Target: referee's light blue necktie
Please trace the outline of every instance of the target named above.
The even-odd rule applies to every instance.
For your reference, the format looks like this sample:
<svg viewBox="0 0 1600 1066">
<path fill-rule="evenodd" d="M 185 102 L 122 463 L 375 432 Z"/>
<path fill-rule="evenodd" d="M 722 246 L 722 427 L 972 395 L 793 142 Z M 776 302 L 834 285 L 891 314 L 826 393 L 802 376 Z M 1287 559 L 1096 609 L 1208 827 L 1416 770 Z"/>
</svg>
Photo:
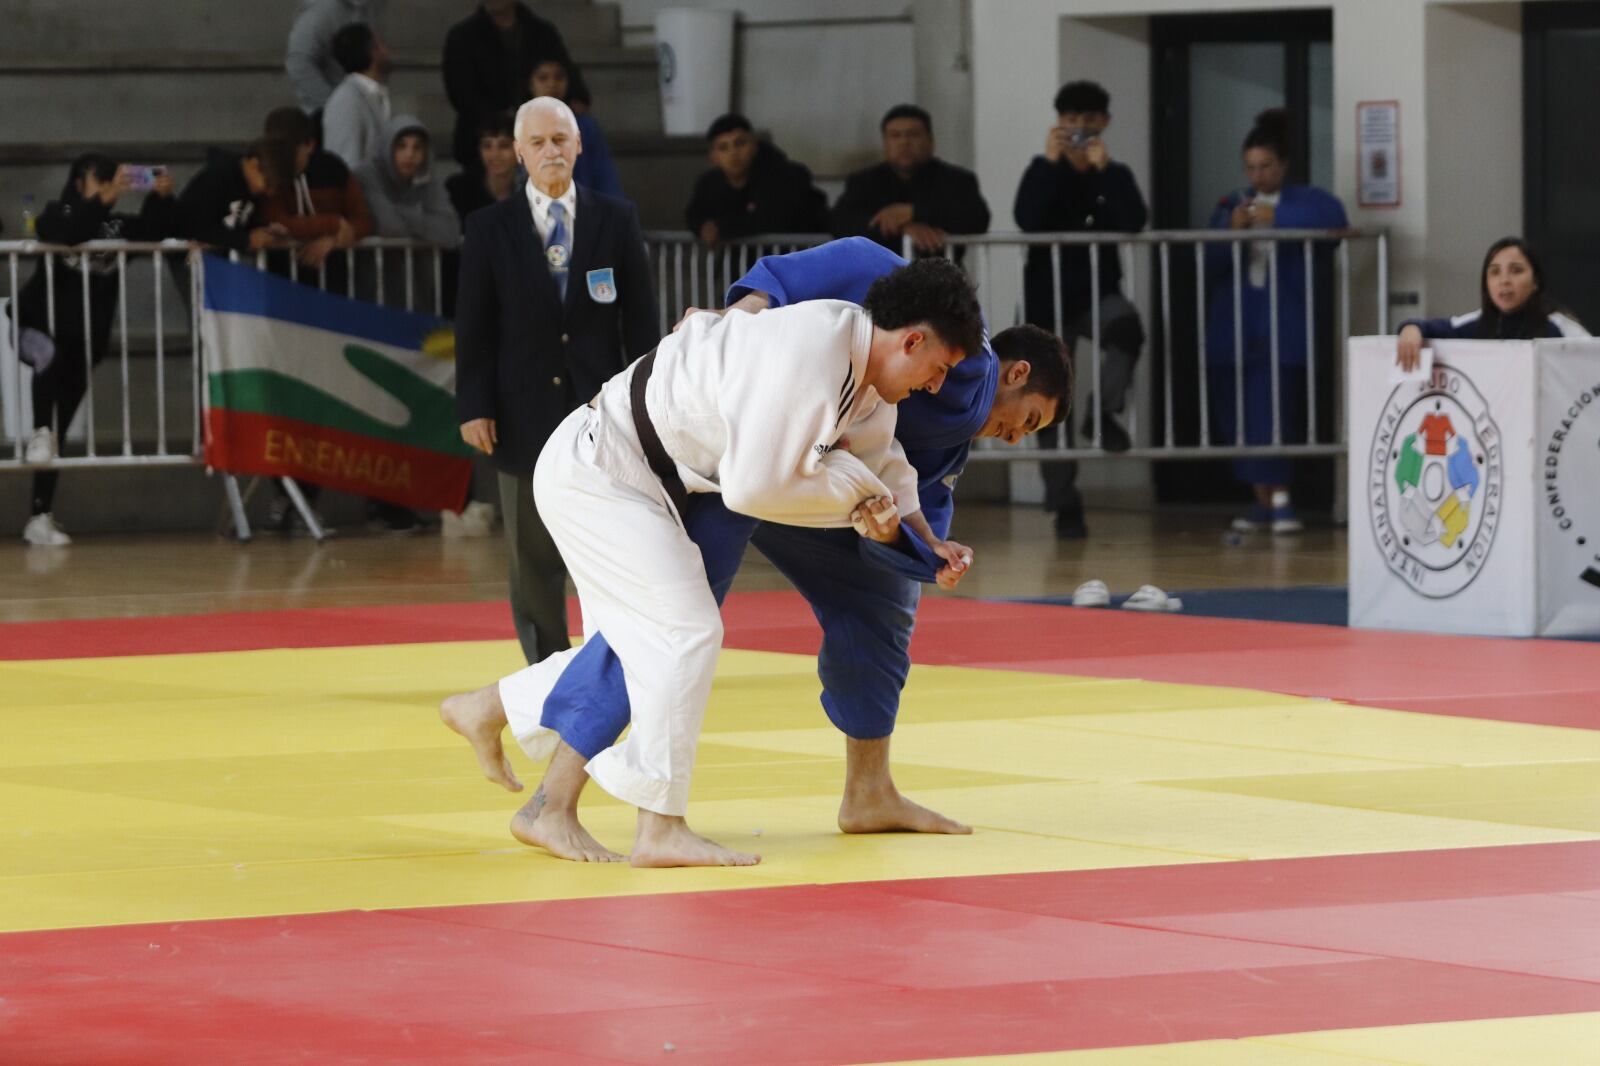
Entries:
<svg viewBox="0 0 1600 1066">
<path fill-rule="evenodd" d="M 546 245 L 546 257 L 551 275 L 556 282 L 563 302 L 567 293 L 571 247 L 571 240 L 566 218 L 567 208 L 560 201 L 552 201 L 549 210 L 553 224 Z"/>
</svg>

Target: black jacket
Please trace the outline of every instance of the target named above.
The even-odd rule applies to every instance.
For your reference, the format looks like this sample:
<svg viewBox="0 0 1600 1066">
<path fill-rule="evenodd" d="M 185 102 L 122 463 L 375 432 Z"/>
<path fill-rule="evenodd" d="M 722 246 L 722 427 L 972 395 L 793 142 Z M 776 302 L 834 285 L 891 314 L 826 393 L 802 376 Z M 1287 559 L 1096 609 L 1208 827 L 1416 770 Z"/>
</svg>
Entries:
<svg viewBox="0 0 1600 1066">
<path fill-rule="evenodd" d="M 457 352 L 457 407 L 461 423 L 480 418 L 496 419 L 498 440 L 492 457 L 498 469 L 517 475 L 530 475 L 545 441 L 569 412 L 598 393 L 604 383 L 659 342 L 660 330 L 653 283 L 635 206 L 579 186 L 566 301 L 560 301 L 524 191 L 470 215 L 463 246 L 455 325 Z M 591 294 L 587 273 L 604 268 L 614 270 L 614 303 L 597 302 Z"/>
<path fill-rule="evenodd" d="M 1037 155 L 1023 176 L 1016 195 L 1013 218 L 1023 232 L 1138 232 L 1145 226 L 1149 213 L 1131 169 L 1112 161 L 1104 171 L 1079 172 L 1064 160 L 1055 164 Z M 1058 328 L 1090 308 L 1092 288 L 1089 247 L 1063 246 L 1060 258 L 1063 321 Z M 1028 321 L 1048 328 L 1053 321 L 1052 264 L 1048 246 L 1030 248 L 1025 271 L 1025 301 Z M 1100 246 L 1100 294 L 1120 292 L 1121 267 L 1115 244 Z"/>
<path fill-rule="evenodd" d="M 176 202 L 171 198 L 147 195 L 138 215 L 116 213 L 96 196 L 86 199 L 69 185 L 58 200 L 50 201 L 37 222 L 37 238 L 47 243 L 73 245 L 95 240 L 158 241 L 178 234 L 180 227 Z M 82 260 L 76 254 L 55 257 L 54 278 L 56 321 L 52 336 L 59 348 L 81 353 L 84 337 Z M 88 284 L 90 296 L 90 334 L 95 361 L 105 356 L 119 292 L 114 253 L 90 255 Z M 18 296 L 18 325 L 49 333 L 49 292 L 43 259 Z"/>
<path fill-rule="evenodd" d="M 913 173 L 909 180 L 903 178 L 886 162 L 849 175 L 844 192 L 833 208 L 831 219 L 834 236 L 866 236 L 898 253 L 903 245 L 899 237 L 887 237 L 868 224 L 871 217 L 891 203 L 906 202 L 913 204 L 913 219 L 954 234 L 976 234 L 988 231 L 990 214 L 973 173 L 935 158 Z"/>
<path fill-rule="evenodd" d="M 516 107 L 528 99 L 529 77 L 540 61 L 559 58 L 572 71 L 572 62 L 559 30 L 551 23 L 535 15 L 524 3 L 516 4 L 515 46 L 508 49 L 504 37 L 480 4 L 471 15 L 452 26 L 446 35 L 442 65 L 446 93 L 457 115 L 452 143 L 456 161 L 470 169 L 478 169 L 478 125 L 483 115 Z"/>
<path fill-rule="evenodd" d="M 261 206 L 252 195 L 241 169 L 241 158 L 238 154 L 212 149 L 205 166 L 190 179 L 178 197 L 183 237 L 220 248 L 243 251 L 248 250 L 250 230 L 265 224 Z"/>
<path fill-rule="evenodd" d="M 776 146 L 761 142 L 744 188 L 734 188 L 719 168 L 706 171 L 697 180 L 685 214 L 689 230 L 697 234 L 704 221 L 715 221 L 721 238 L 734 238 L 766 233 L 817 233 L 827 228 L 826 196 L 812 184 L 812 174 L 806 166 L 792 161 Z"/>
</svg>

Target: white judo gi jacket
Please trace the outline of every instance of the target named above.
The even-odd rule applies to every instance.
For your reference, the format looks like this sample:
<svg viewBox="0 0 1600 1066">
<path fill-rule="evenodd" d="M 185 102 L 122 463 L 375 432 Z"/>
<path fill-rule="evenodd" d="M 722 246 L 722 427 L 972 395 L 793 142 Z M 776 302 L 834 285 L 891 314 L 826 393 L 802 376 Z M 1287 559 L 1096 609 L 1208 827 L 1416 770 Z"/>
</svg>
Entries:
<svg viewBox="0 0 1600 1066">
<path fill-rule="evenodd" d="M 846 527 L 856 505 L 873 496 L 893 495 L 902 515 L 919 509 L 915 473 L 894 436 L 895 408 L 862 384 L 873 334 L 871 319 L 860 307 L 843 301 L 815 301 L 762 313 L 696 314 L 658 347 L 644 402 L 651 421 L 688 492 L 720 492 L 728 508 L 767 521 L 811 527 Z M 544 446 L 534 477 L 535 501 L 578 587 L 586 633 L 603 632 L 622 663 L 633 714 L 629 734 L 587 764 L 591 778 L 616 797 L 656 813 L 682 815 L 686 809 L 694 756 L 723 632 L 699 554 L 643 454 L 633 422 L 630 391 L 634 365 L 605 384 L 594 406 L 574 411 Z M 545 698 L 574 652 L 558 654 L 501 681 L 500 692 L 518 742 L 537 759 L 553 749 L 557 738 L 539 724 Z"/>
</svg>

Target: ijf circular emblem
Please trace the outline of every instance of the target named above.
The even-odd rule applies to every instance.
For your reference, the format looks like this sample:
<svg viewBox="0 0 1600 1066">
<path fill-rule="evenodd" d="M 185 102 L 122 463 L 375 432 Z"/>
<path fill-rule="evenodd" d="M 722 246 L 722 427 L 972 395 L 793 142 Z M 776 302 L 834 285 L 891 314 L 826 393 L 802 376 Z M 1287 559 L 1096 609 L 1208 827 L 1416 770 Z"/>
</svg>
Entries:
<svg viewBox="0 0 1600 1066">
<path fill-rule="evenodd" d="M 1484 566 L 1493 544 L 1502 502 L 1503 465 L 1500 432 L 1481 393 L 1467 376 L 1451 366 L 1436 365 L 1427 384 L 1403 383 L 1388 398 L 1375 430 L 1368 479 L 1373 531 L 1387 565 L 1421 595 L 1437 599 L 1452 597 L 1468 586 Z"/>
<path fill-rule="evenodd" d="M 552 244 L 546 248 L 547 261 L 550 267 L 557 270 L 563 269 L 567 266 L 569 254 L 567 247 L 559 244 Z"/>
</svg>

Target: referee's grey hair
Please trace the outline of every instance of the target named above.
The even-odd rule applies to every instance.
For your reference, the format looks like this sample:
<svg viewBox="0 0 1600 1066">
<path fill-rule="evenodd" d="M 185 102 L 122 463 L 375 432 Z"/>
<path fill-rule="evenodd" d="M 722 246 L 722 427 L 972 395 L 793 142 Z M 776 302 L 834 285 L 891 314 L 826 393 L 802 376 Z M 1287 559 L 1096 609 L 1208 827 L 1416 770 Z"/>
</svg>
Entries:
<svg viewBox="0 0 1600 1066">
<path fill-rule="evenodd" d="M 515 116 L 513 133 L 516 140 L 521 142 L 525 123 L 535 114 L 542 111 L 553 113 L 563 120 L 574 133 L 579 132 L 575 115 L 566 103 L 556 97 L 540 96 L 529 100 L 521 105 Z"/>
</svg>

